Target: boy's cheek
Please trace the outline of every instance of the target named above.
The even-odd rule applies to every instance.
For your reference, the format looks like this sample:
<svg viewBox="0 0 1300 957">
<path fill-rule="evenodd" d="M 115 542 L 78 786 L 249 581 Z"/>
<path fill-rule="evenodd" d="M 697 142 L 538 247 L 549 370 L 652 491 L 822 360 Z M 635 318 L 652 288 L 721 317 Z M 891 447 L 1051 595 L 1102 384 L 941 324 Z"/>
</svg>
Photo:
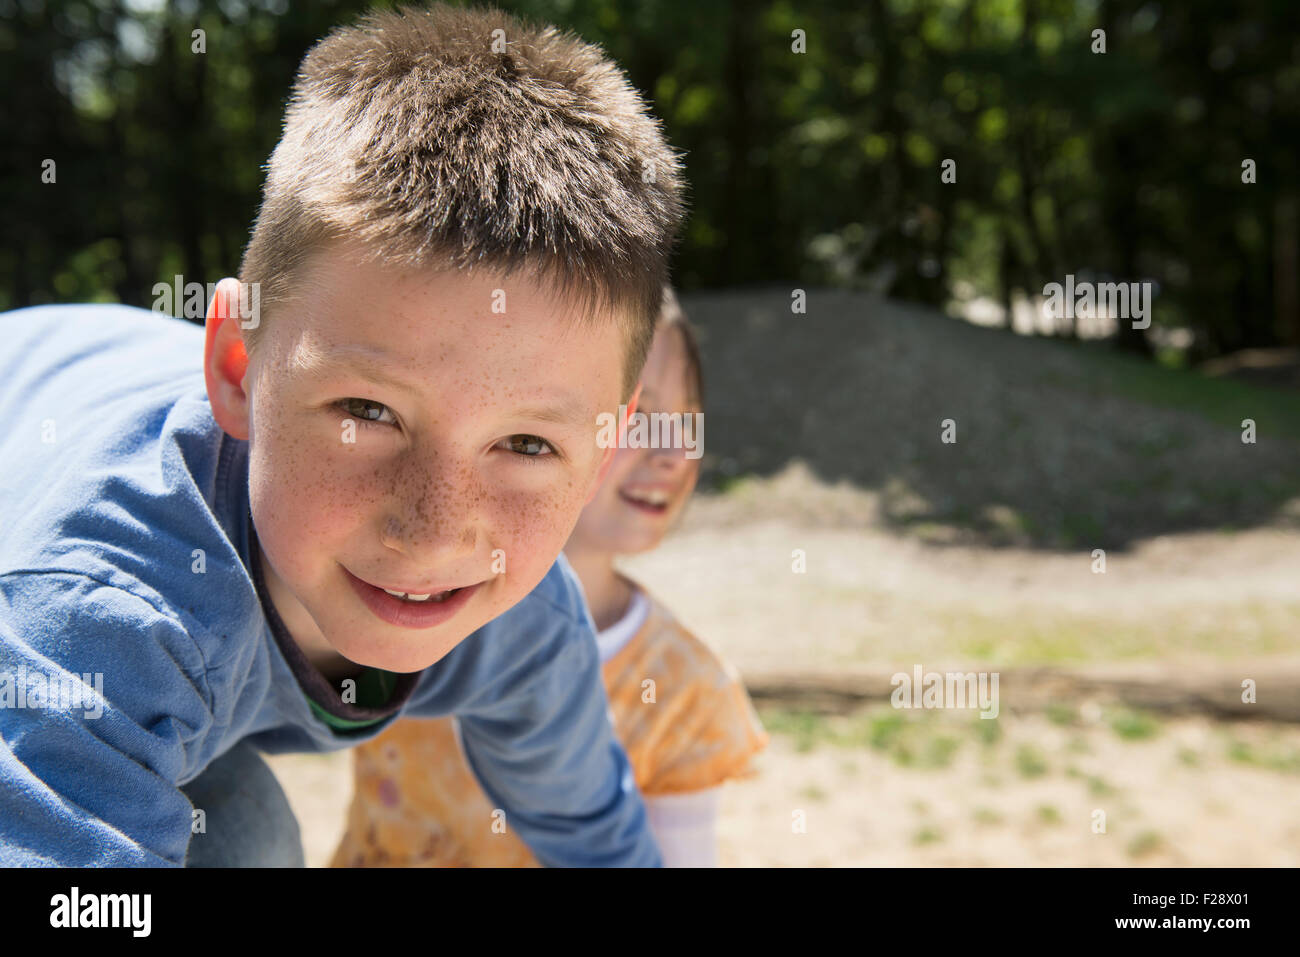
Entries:
<svg viewBox="0 0 1300 957">
<path fill-rule="evenodd" d="M 614 454 L 611 466 L 604 478 L 602 485 L 613 485 L 620 484 L 637 466 L 640 460 L 645 457 L 645 450 L 637 448 L 619 448 Z"/>
<path fill-rule="evenodd" d="M 557 557 L 580 514 L 582 507 L 580 489 L 574 488 L 563 499 L 534 500 L 529 507 L 517 514 L 527 517 L 521 522 L 518 518 L 509 524 L 503 547 L 506 570 L 517 573 L 517 580 L 540 581 Z M 531 585 L 524 592 L 531 590 Z"/>
<path fill-rule="evenodd" d="M 341 477 L 310 469 L 303 472 L 313 477 L 308 481 L 293 481 L 293 470 L 285 467 L 287 463 L 280 459 L 272 470 L 266 470 L 256 479 L 250 481 L 250 502 L 255 522 L 269 552 L 274 548 L 281 561 L 301 564 L 300 555 L 332 555 L 334 542 L 346 539 L 364 512 L 362 491 Z"/>
</svg>

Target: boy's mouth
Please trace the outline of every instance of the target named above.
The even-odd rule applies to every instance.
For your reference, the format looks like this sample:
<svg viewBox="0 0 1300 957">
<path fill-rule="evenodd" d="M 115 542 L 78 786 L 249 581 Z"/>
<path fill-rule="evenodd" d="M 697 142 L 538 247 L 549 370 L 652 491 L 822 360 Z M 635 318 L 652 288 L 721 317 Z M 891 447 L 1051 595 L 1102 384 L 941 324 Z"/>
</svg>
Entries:
<svg viewBox="0 0 1300 957">
<path fill-rule="evenodd" d="M 401 627 L 419 629 L 435 627 L 455 616 L 470 600 L 482 583 L 446 589 L 436 592 L 414 593 L 373 585 L 356 577 L 345 568 L 345 573 L 360 598 L 375 615 L 387 623 Z"/>
<path fill-rule="evenodd" d="M 420 602 L 431 601 L 439 604 L 460 589 L 452 589 L 433 594 L 428 593 L 422 594 L 417 594 L 407 593 L 385 588 L 383 590 L 390 595 L 397 598 L 413 602 Z"/>
<path fill-rule="evenodd" d="M 662 515 L 666 513 L 674 497 L 673 493 L 663 488 L 643 488 L 631 487 L 619 489 L 618 495 L 623 501 L 640 511 L 652 515 Z"/>
</svg>

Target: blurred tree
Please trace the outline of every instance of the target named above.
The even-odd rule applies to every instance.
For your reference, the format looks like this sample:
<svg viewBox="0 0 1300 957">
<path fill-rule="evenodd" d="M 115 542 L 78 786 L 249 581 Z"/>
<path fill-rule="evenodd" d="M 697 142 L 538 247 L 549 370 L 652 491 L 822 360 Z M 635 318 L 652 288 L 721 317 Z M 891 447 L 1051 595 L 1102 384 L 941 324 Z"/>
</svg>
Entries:
<svg viewBox="0 0 1300 957">
<path fill-rule="evenodd" d="M 668 0 L 522 0 L 502 5 L 528 18 L 556 23 L 604 46 L 648 97 L 687 164 L 692 213 L 677 260 L 677 282 L 686 287 L 763 282 L 854 285 L 941 307 L 959 293 L 1009 304 L 1072 272 L 1080 277 L 1158 283 L 1157 324 L 1192 329 L 1194 357 L 1300 340 L 1296 158 L 1300 125 L 1300 8 L 1290 0 L 1158 4 L 1140 0 L 766 0 L 702 4 Z M 235 271 L 258 205 L 262 167 L 275 143 L 294 70 L 310 44 L 369 5 L 354 0 L 0 0 L 0 68 L 7 130 L 0 193 L 8 212 L 0 229 L 0 308 L 70 299 L 114 299 L 148 306 L 153 284 L 179 273 L 205 281 Z M 1152 340 L 1121 321 L 1117 344 L 1149 355 Z M 1256 182 L 1242 183 L 1242 161 L 1255 160 Z M 941 182 L 943 161 L 955 161 L 956 183 Z M 46 159 L 56 161 L 57 181 L 41 182 Z M 1097 29 L 1105 30 L 1105 53 L 1093 52 Z"/>
</svg>

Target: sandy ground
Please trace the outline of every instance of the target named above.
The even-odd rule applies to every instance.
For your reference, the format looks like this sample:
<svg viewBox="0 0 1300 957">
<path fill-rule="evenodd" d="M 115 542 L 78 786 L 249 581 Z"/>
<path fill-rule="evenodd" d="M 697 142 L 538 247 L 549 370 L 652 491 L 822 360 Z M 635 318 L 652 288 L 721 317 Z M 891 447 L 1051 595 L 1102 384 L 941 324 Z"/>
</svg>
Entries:
<svg viewBox="0 0 1300 957">
<path fill-rule="evenodd" d="M 934 665 L 978 661 L 1004 665 L 1158 659 L 1172 666 L 1192 661 L 1300 653 L 1300 535 L 1286 529 L 1260 528 L 1238 533 L 1190 533 L 1146 539 L 1106 555 L 1105 573 L 1095 573 L 1092 550 L 1063 551 L 928 544 L 875 527 L 837 528 L 838 515 L 871 509 L 870 497 L 859 491 L 823 486 L 797 463 L 777 476 L 723 496 L 697 496 L 674 534 L 656 551 L 620 563 L 634 577 L 665 600 L 679 618 L 744 671 L 803 671 L 866 662 Z M 806 572 L 794 571 L 801 550 Z M 828 518 L 809 519 L 812 510 Z"/>
<path fill-rule="evenodd" d="M 1041 716 L 1001 717 L 1001 740 L 984 744 L 970 726 L 942 740 L 955 749 L 944 767 L 928 767 L 923 745 L 912 766 L 900 765 L 897 750 L 814 740 L 809 751 L 795 736 L 779 732 L 757 763 L 758 776 L 725 789 L 719 827 L 720 863 L 726 866 L 1150 866 L 1300 866 L 1300 727 L 1259 724 L 1219 725 L 1197 717 L 1163 723 L 1149 740 L 1126 740 L 1101 721 L 1065 728 Z M 270 759 L 302 824 L 308 866 L 324 866 L 337 841 L 350 792 L 350 755 L 341 753 L 327 756 L 281 756 Z M 1105 833 L 1094 833 L 1097 812 L 1103 812 Z M 1282 770 L 1256 762 L 1284 763 Z"/>
</svg>

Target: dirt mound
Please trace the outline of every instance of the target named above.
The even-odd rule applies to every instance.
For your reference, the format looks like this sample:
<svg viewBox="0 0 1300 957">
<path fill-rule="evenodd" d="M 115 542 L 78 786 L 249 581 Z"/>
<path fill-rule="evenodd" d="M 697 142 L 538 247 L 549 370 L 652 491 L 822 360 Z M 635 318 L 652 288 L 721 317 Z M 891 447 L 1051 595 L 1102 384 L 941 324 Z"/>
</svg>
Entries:
<svg viewBox="0 0 1300 957">
<path fill-rule="evenodd" d="M 881 522 L 929 540 L 1055 548 L 1121 548 L 1137 538 L 1170 532 L 1279 524 L 1300 527 L 1300 395 L 1166 369 L 1115 354 L 1105 346 L 1023 338 L 851 291 L 809 290 L 807 315 L 792 315 L 788 287 L 683 295 L 683 307 L 702 330 L 706 383 L 706 457 L 702 488 L 725 489 L 744 476 L 773 476 L 795 459 L 805 461 L 822 483 L 868 493 L 875 504 L 847 516 L 866 525 Z M 1242 443 L 1243 419 L 1254 420 L 1256 443 Z M 949 419 L 957 441 L 941 441 Z"/>
</svg>

